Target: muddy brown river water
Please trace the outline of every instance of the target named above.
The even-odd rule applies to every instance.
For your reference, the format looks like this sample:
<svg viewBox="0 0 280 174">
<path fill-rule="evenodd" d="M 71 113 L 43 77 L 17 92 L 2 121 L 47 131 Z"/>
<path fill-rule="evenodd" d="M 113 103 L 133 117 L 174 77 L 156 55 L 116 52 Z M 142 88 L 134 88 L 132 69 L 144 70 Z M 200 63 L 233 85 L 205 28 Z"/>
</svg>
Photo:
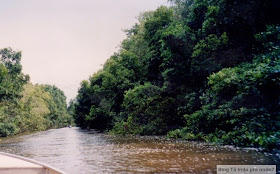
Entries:
<svg viewBox="0 0 280 174">
<path fill-rule="evenodd" d="M 196 142 L 176 141 L 157 136 L 145 137 L 129 137 L 109 135 L 92 131 L 87 131 L 76 128 L 64 128 L 60 129 L 55 129 L 42 132 L 3 139 L 0 143 L 0 151 L 21 155 L 50 165 L 55 167 L 70 174 L 114 173 L 216 173 L 216 165 L 277 165 L 278 174 L 280 171 L 280 154 L 276 152 L 272 154 L 259 151 L 255 149 L 239 149 L 229 146 L 213 146 L 208 144 Z"/>
</svg>

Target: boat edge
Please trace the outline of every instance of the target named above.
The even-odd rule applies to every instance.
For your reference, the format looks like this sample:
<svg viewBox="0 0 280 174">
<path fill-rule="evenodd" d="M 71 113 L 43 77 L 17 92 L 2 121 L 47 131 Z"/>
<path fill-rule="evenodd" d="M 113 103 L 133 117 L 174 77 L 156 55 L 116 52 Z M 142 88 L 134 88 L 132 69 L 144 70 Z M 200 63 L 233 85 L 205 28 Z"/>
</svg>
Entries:
<svg viewBox="0 0 280 174">
<path fill-rule="evenodd" d="M 4 152 L 0 152 L 0 155 L 3 155 L 11 157 L 22 160 L 35 164 L 39 165 L 45 168 L 55 172 L 59 174 L 68 174 L 56 168 L 51 166 L 44 163 L 39 162 L 35 160 L 31 159 L 21 156 L 17 155 Z"/>
</svg>

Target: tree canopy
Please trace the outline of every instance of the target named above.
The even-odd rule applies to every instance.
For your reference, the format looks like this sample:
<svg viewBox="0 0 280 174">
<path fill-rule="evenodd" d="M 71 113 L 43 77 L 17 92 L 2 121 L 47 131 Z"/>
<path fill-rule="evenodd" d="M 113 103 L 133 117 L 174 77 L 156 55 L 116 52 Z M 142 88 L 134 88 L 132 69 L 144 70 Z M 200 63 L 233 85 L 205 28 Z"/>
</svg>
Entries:
<svg viewBox="0 0 280 174">
<path fill-rule="evenodd" d="M 76 124 L 84 128 L 93 128 L 121 134 L 139 134 L 143 135 L 166 134 L 171 137 L 178 137 L 191 140 L 203 140 L 213 142 L 246 146 L 262 147 L 267 149 L 280 148 L 279 85 L 280 76 L 279 71 L 279 20 L 276 15 L 280 6 L 278 0 L 250 0 L 246 1 L 236 0 L 170 0 L 171 7 L 160 6 L 157 10 L 142 13 L 139 17 L 139 21 L 130 29 L 125 30 L 127 37 L 122 43 L 120 50 L 109 58 L 100 71 L 92 75 L 89 79 L 82 82 L 76 99 L 72 106 Z"/>
<path fill-rule="evenodd" d="M 0 50 L 0 122 L 0 136 L 7 136 L 28 131 L 36 131 L 65 126 L 73 122 L 72 117 L 67 113 L 66 98 L 64 93 L 55 86 L 33 84 L 29 82 L 29 76 L 22 73 L 21 58 L 21 52 L 14 51 L 10 48 L 5 48 Z"/>
</svg>

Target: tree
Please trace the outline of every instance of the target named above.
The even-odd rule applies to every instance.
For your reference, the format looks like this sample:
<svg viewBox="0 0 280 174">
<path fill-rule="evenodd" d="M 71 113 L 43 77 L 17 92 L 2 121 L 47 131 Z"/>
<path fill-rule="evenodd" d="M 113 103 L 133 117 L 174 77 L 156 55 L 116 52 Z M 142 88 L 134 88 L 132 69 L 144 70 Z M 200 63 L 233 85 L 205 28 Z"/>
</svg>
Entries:
<svg viewBox="0 0 280 174">
<path fill-rule="evenodd" d="M 178 122 L 182 121 L 182 119 L 172 112 L 175 101 L 172 97 L 166 95 L 161 88 L 150 83 L 145 83 L 144 85 L 136 86 L 135 88 L 131 89 L 126 92 L 124 97 L 124 101 L 122 105 L 124 109 L 122 121 L 121 120 L 122 124 L 118 124 L 114 127 L 114 131 L 117 132 L 127 134 L 155 135 L 156 134 L 165 134 L 169 130 L 173 128 L 178 128 Z"/>
<path fill-rule="evenodd" d="M 25 75 L 21 72 L 22 68 L 20 63 L 21 57 L 21 52 L 14 51 L 10 48 L 0 49 L 0 136 L 7 136 L 18 133 L 20 130 L 18 127 L 19 117 L 18 108 L 18 103 L 22 95 L 21 94 L 24 88 L 24 85 L 29 81 L 29 76 Z"/>
<path fill-rule="evenodd" d="M 29 79 L 29 76 L 22 73 L 21 58 L 21 52 L 14 51 L 10 48 L 0 49 L 0 136 L 7 136 L 16 134 L 21 132 L 32 131 L 45 130 L 51 127 L 60 127 L 65 126 L 72 122 L 72 117 L 66 112 L 66 98 L 63 92 L 55 86 L 45 85 L 35 85 L 28 83 Z"/>
<path fill-rule="evenodd" d="M 26 84 L 24 88 L 26 89 L 22 92 L 23 97 L 21 98 L 19 107 L 20 111 L 20 121 L 18 126 L 19 126 L 21 132 L 30 131 L 36 131 L 45 130 L 50 127 L 51 121 L 47 117 L 50 112 L 47 101 L 51 99 L 51 95 L 43 90 L 42 86 L 38 85 L 34 85 L 30 83 Z"/>
<path fill-rule="evenodd" d="M 197 136 L 196 138 L 202 138 L 208 141 L 245 146 L 261 147 L 267 149 L 280 148 L 280 116 L 279 118 L 280 109 L 279 105 L 280 99 L 280 61 L 279 57 L 280 53 L 279 45 L 280 31 L 278 26 L 269 26 L 267 31 L 256 35 L 257 39 L 263 44 L 262 54 L 258 55 L 252 63 L 244 63 L 233 68 L 226 68 L 208 77 L 208 84 L 210 87 L 200 99 L 203 104 L 201 109 L 191 114 L 184 115 L 187 121 L 187 127 L 181 132 L 177 136 L 194 139 L 186 135 L 191 133 Z"/>
<path fill-rule="evenodd" d="M 71 117 L 67 112 L 66 96 L 65 96 L 64 92 L 54 85 L 53 86 L 49 85 L 43 85 L 42 88 L 44 91 L 49 93 L 51 97 L 47 100 L 47 104 L 50 111 L 50 112 L 48 115 L 48 119 L 50 122 L 50 127 L 62 127 L 71 124 Z"/>
<path fill-rule="evenodd" d="M 29 80 L 29 76 L 25 75 L 21 72 L 22 68 L 22 67 L 20 63 L 21 59 L 21 52 L 18 52 L 14 51 L 10 48 L 0 49 L 0 70 L 1 74 L 0 81 L 0 101 L 7 100 L 17 100 L 20 98 L 20 94 L 23 89 L 24 84 L 26 84 Z"/>
<path fill-rule="evenodd" d="M 143 13 L 139 16 L 139 21 L 130 29 L 126 30 L 127 38 L 122 42 L 120 50 L 108 59 L 101 70 L 82 83 L 77 98 L 75 115 L 77 123 L 83 127 L 96 128 L 104 130 L 111 130 L 116 133 L 127 134 L 164 134 L 172 129 L 181 128 L 169 133 L 170 136 L 179 137 L 193 140 L 197 139 L 228 143 L 232 137 L 237 136 L 233 144 L 260 146 L 266 148 L 277 147 L 279 143 L 274 137 L 278 137 L 277 126 L 269 126 L 273 119 L 277 121 L 278 107 L 278 92 L 278 81 L 279 38 L 278 33 L 280 29 L 273 24 L 279 25 L 279 20 L 276 16 L 280 2 L 276 0 L 250 0 L 246 1 L 236 0 L 169 0 L 174 4 L 170 7 L 161 6 L 156 10 Z M 269 102 L 274 103 L 272 108 L 268 104 Z M 268 24 L 268 31 L 263 32 Z M 263 128 L 256 128 L 259 123 Z M 245 132 L 252 131 L 254 135 Z M 253 142 L 254 137 L 258 140 Z M 264 87 L 271 90 L 266 91 Z"/>
</svg>

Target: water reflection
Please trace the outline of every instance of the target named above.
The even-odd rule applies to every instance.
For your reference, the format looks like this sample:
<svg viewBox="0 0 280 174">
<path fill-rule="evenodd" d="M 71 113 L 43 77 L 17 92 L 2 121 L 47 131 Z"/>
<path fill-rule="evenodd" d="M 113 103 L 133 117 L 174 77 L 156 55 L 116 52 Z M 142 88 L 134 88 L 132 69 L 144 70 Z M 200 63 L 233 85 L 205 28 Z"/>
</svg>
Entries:
<svg viewBox="0 0 280 174">
<path fill-rule="evenodd" d="M 194 142 L 171 141 L 162 137 L 127 137 L 108 135 L 99 133 L 92 131 L 84 131 L 77 128 L 64 128 L 6 139 L 0 143 L 0 151 L 17 154 L 37 160 L 54 166 L 70 174 L 109 173 L 115 172 L 126 173 L 168 172 L 197 173 L 215 173 L 216 165 L 231 164 L 231 165 L 240 164 L 257 165 L 266 164 L 280 164 L 279 154 L 262 153 L 252 149 L 238 149 L 231 147 L 219 146 L 211 146 L 206 144 Z"/>
</svg>

